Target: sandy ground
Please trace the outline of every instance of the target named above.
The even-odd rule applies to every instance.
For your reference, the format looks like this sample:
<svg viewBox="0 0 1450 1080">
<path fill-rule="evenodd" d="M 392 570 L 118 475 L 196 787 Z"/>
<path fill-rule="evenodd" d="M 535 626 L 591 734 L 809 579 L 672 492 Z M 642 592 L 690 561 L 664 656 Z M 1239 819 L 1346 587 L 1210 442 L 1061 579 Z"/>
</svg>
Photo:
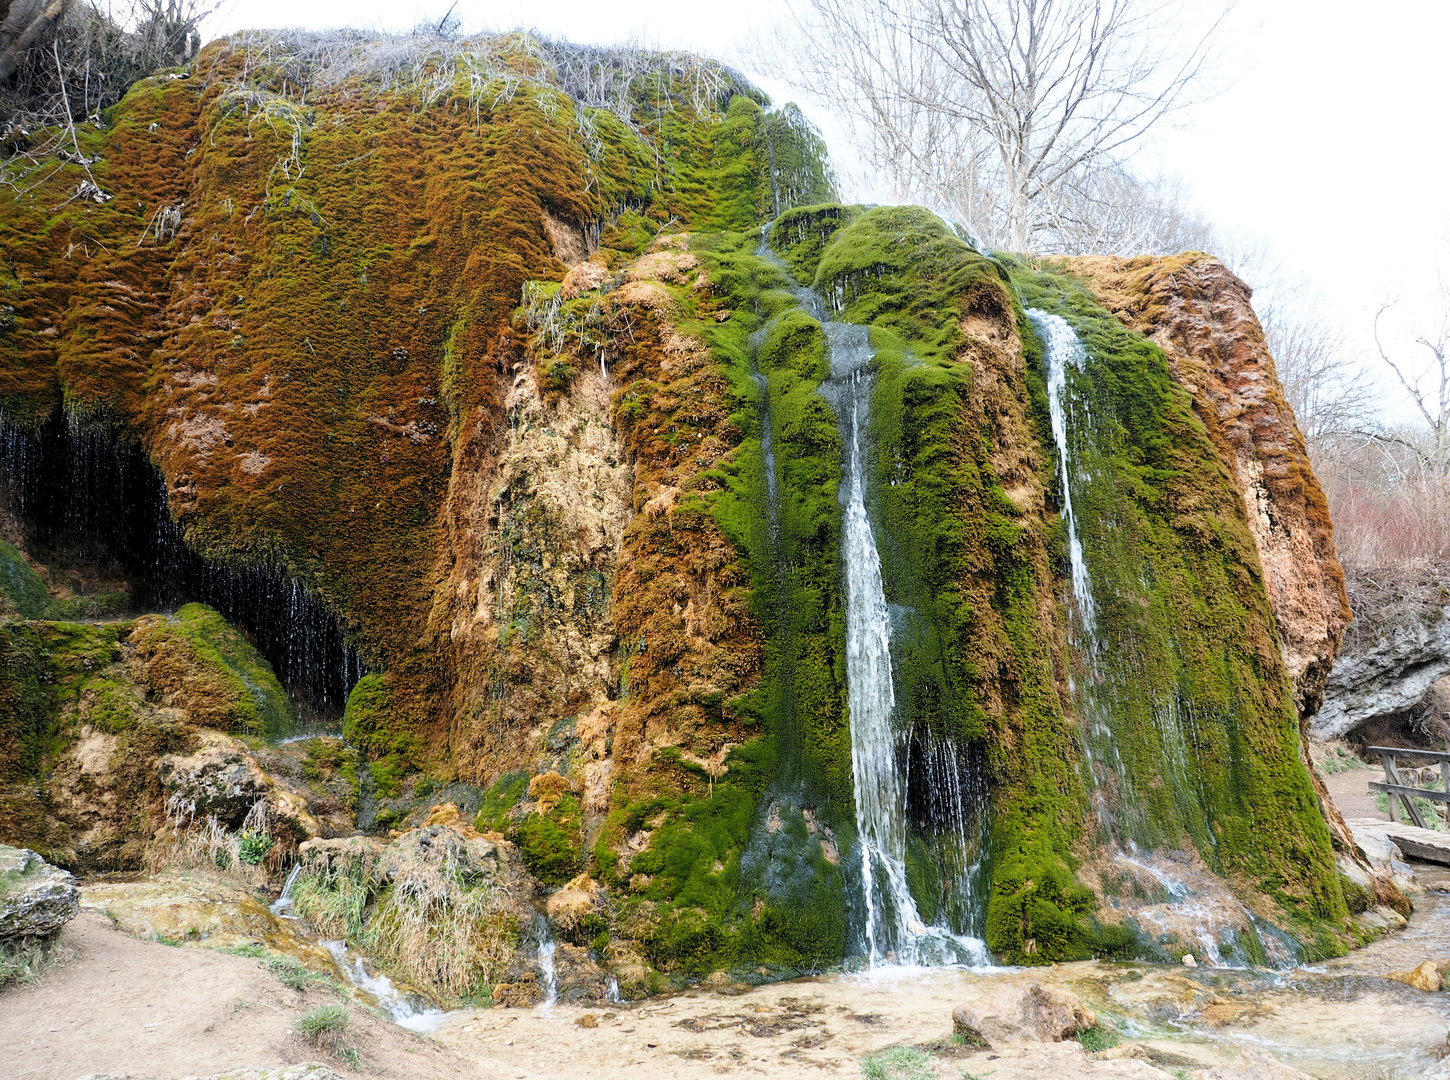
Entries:
<svg viewBox="0 0 1450 1080">
<path fill-rule="evenodd" d="M 335 992 L 316 985 L 303 992 L 287 989 L 255 959 L 137 940 L 118 931 L 102 915 L 84 910 L 61 934 L 61 942 L 79 955 L 35 984 L 0 991 L 0 1075 L 9 1080 L 73 1080 L 90 1073 L 112 1073 L 143 1077 L 201 1076 L 243 1066 L 277 1066 L 328 1058 L 291 1028 L 292 1020 L 309 1009 L 339 1001 Z M 494 1080 L 506 1074 L 465 1062 L 432 1041 L 417 1036 L 354 1006 L 347 1041 L 356 1049 L 364 1076 Z"/>
<path fill-rule="evenodd" d="M 993 1052 L 952 1045 L 951 1011 L 974 985 L 987 979 L 1034 978 L 1034 974 L 984 976 L 958 970 L 897 970 L 866 977 L 827 977 L 759 988 L 743 992 L 698 990 L 616 1012 L 581 1007 L 460 1013 L 436 1033 L 437 1040 L 478 1062 L 508 1063 L 511 1075 L 532 1080 L 559 1080 L 590 1075 L 699 1080 L 725 1075 L 784 1077 L 826 1076 L 857 1077 L 862 1056 L 904 1043 L 932 1051 L 941 1077 L 991 1074 L 995 1080 L 1076 1080 L 1081 1077 L 1137 1077 L 1164 1080 L 1172 1066 L 1200 1066 L 1230 1057 L 1207 1048 L 1190 1056 L 1159 1050 L 1160 1069 L 1132 1060 L 1095 1060 L 1074 1041 Z"/>
<path fill-rule="evenodd" d="M 1336 806 L 1346 820 L 1389 820 L 1388 815 L 1377 808 L 1373 794 L 1367 787 L 1368 781 L 1384 779 L 1383 769 L 1379 767 L 1364 767 L 1324 775 L 1324 781 Z"/>
</svg>

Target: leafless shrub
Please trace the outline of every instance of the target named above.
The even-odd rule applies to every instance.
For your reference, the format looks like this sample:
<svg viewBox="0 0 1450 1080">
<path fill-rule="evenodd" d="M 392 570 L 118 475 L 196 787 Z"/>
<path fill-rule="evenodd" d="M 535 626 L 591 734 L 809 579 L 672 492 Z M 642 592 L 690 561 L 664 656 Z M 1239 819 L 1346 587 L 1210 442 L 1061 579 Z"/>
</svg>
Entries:
<svg viewBox="0 0 1450 1080">
<path fill-rule="evenodd" d="M 0 29 L 0 123 L 12 148 L 24 145 L 31 133 L 69 118 L 75 122 L 94 118 L 121 98 L 133 83 L 164 68 L 185 64 L 195 56 L 200 46 L 199 23 L 212 9 L 201 0 L 132 0 L 119 10 L 100 0 L 62 0 L 59 14 L 41 33 L 26 39 L 20 23 L 32 24 L 58 5 L 37 0 L 15 0 L 3 26 L 17 28 L 11 35 Z"/>
</svg>

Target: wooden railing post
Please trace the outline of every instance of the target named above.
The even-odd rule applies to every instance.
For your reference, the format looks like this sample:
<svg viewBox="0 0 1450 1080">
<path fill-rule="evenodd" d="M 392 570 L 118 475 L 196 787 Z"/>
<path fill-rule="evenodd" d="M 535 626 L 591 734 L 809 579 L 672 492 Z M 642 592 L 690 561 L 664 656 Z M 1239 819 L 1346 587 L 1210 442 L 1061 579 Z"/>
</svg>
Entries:
<svg viewBox="0 0 1450 1080">
<path fill-rule="evenodd" d="M 1381 753 L 1381 759 L 1385 774 L 1385 784 L 1397 784 L 1392 755 L 1388 753 Z M 1388 812 L 1391 822 L 1399 823 L 1400 819 L 1396 802 L 1397 794 L 1390 791 L 1386 793 Z"/>
</svg>

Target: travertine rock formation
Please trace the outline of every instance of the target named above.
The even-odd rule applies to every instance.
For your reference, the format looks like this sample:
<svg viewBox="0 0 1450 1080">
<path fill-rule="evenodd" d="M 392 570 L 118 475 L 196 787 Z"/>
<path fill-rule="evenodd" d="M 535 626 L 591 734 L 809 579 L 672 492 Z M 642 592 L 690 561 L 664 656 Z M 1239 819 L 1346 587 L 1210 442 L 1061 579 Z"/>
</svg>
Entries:
<svg viewBox="0 0 1450 1080">
<path fill-rule="evenodd" d="M 1246 504 L 1288 668 L 1301 714 L 1308 717 L 1318 709 L 1351 613 L 1333 540 L 1326 499 L 1310 464 L 1305 443 L 1277 379 L 1272 358 L 1251 305 L 1251 290 L 1218 260 L 1195 252 L 1177 256 L 1126 258 L 1091 256 L 1067 260 L 1068 271 L 1084 276 L 1104 305 L 1165 350 L 1178 382 L 1194 396 L 1195 410 L 1223 455 Z"/>
</svg>

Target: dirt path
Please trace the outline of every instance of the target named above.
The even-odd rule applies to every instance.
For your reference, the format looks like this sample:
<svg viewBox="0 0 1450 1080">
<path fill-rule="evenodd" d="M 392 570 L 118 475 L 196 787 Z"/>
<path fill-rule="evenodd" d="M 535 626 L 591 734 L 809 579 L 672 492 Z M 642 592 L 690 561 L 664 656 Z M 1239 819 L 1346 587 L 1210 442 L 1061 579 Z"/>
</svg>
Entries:
<svg viewBox="0 0 1450 1080">
<path fill-rule="evenodd" d="M 328 1058 L 292 1029 L 292 1021 L 305 1011 L 340 1000 L 335 992 L 316 984 L 304 992 L 287 989 L 255 959 L 137 940 L 119 932 L 99 913 L 84 911 L 62 932 L 61 943 L 77 951 L 77 957 L 32 985 L 0 991 L 0 1072 L 9 1080 L 72 1080 L 94 1072 L 153 1077 L 201 1076 L 243 1066 L 278 1066 Z M 385 1077 L 494 1080 L 508 1075 L 475 1060 L 466 1063 L 436 1043 L 417 1036 L 351 1005 L 349 1043 L 356 1050 L 364 1075 Z M 344 1072 L 347 1067 L 333 1058 L 330 1064 Z"/>
<path fill-rule="evenodd" d="M 1366 787 L 1369 781 L 1383 778 L 1383 769 L 1367 766 L 1324 775 L 1324 781 L 1335 804 L 1344 818 L 1348 820 L 1389 820 L 1388 815 L 1376 806 L 1374 794 Z"/>
</svg>

